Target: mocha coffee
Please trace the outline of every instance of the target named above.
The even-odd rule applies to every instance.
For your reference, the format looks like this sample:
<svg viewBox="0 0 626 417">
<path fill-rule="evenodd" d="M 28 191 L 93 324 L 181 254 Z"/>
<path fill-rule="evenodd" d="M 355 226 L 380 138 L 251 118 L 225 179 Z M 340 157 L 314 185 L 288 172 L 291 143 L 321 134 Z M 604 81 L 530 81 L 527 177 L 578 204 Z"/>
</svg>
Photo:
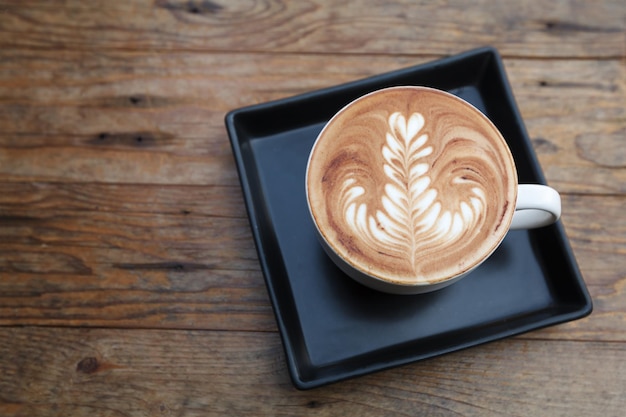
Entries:
<svg viewBox="0 0 626 417">
<path fill-rule="evenodd" d="M 312 217 L 327 250 L 340 257 L 353 268 L 365 274 L 394 284 L 409 285 L 439 282 L 466 272 L 476 266 L 498 246 L 507 232 L 515 209 L 517 190 L 517 178 L 512 155 L 502 136 L 491 122 L 479 111 L 459 98 L 444 92 L 422 87 L 396 87 L 375 92 L 360 98 L 337 113 L 321 132 L 310 155 L 306 181 L 307 198 Z"/>
</svg>

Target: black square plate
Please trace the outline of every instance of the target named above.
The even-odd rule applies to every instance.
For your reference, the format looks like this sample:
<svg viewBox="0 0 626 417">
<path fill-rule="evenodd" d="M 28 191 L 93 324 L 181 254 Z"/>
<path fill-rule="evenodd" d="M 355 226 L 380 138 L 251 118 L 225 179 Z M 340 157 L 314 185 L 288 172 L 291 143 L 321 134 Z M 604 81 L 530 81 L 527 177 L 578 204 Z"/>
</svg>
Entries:
<svg viewBox="0 0 626 417">
<path fill-rule="evenodd" d="M 534 230 L 510 232 L 496 252 L 473 273 L 456 284 L 433 293 L 412 296 L 383 294 L 364 287 L 345 276 L 327 256 L 318 242 L 307 209 L 304 182 L 309 151 L 326 121 L 349 101 L 374 90 L 395 85 L 423 85 L 449 91 L 472 103 L 491 119 L 507 139 L 517 165 L 520 183 L 546 183 L 514 100 L 498 52 L 491 48 L 483 48 L 441 60 L 294 97 L 235 110 L 226 115 L 226 122 L 260 261 L 282 339 L 292 380 L 297 389 L 306 389 L 427 358 L 586 316 L 592 311 L 592 304 L 561 224 Z"/>
</svg>

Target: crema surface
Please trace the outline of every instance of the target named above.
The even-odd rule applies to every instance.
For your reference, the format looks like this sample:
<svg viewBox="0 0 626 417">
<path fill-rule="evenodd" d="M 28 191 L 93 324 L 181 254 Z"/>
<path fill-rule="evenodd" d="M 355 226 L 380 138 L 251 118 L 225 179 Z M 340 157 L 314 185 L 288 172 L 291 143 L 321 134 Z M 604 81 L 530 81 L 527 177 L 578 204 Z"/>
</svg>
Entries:
<svg viewBox="0 0 626 417">
<path fill-rule="evenodd" d="M 490 121 L 476 109 L 461 100 L 446 93 L 426 88 L 400 87 L 376 92 L 361 98 L 339 112 L 322 131 L 312 151 L 307 172 L 307 193 L 310 207 L 316 226 L 329 246 L 352 266 L 369 275 L 391 282 L 403 284 L 433 283 L 461 274 L 478 264 L 497 247 L 508 230 L 515 207 L 517 180 L 513 158 L 504 140 Z"/>
</svg>

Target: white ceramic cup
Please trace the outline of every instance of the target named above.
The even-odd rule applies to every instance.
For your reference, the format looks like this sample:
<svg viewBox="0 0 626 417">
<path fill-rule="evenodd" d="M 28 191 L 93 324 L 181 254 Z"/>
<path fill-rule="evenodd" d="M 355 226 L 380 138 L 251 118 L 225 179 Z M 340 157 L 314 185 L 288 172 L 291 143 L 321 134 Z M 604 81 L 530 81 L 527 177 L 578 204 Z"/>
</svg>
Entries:
<svg viewBox="0 0 626 417">
<path fill-rule="evenodd" d="M 383 292 L 397 294 L 416 294 L 429 292 L 443 288 L 461 279 L 474 270 L 491 255 L 504 238 L 505 232 L 491 252 L 487 253 L 474 265 L 469 270 L 425 282 L 405 283 L 383 278 L 372 274 L 334 249 L 332 244 L 325 238 L 328 234 L 322 230 L 316 219 L 309 189 L 309 174 L 315 149 L 329 124 L 344 111 L 360 99 L 359 98 L 345 107 L 333 117 L 319 135 L 309 157 L 307 168 L 306 194 L 309 210 L 319 239 L 325 251 L 337 266 L 349 276 L 358 282 L 369 287 Z M 554 223 L 561 217 L 561 201 L 559 193 L 549 186 L 532 184 L 518 184 L 517 185 L 517 196 L 516 205 L 508 230 L 527 229 L 542 227 Z M 449 96 L 466 104 L 468 111 L 480 112 L 470 104 L 457 97 Z M 512 169 L 516 169 L 511 161 Z M 497 131 L 491 122 L 487 121 Z M 481 117 L 488 118 L 480 113 Z"/>
</svg>

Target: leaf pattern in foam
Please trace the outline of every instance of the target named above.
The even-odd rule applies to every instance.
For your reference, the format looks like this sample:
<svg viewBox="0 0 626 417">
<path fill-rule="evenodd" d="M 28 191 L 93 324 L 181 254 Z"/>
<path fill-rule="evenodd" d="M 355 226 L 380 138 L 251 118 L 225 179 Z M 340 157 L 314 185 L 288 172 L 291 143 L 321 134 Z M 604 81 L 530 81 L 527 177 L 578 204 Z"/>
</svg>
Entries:
<svg viewBox="0 0 626 417">
<path fill-rule="evenodd" d="M 349 177 L 344 181 L 341 193 L 343 202 L 345 220 L 355 233 L 370 247 L 377 248 L 384 246 L 389 254 L 398 257 L 409 257 L 408 262 L 415 268 L 416 253 L 420 246 L 438 244 L 458 237 L 467 225 L 474 224 L 485 202 L 485 194 L 481 189 L 474 187 L 472 196 L 469 201 L 460 202 L 458 208 L 453 210 L 445 209 L 437 199 L 437 190 L 431 186 L 431 178 L 427 175 L 430 167 L 429 163 L 423 160 L 433 152 L 433 147 L 426 144 L 429 138 L 427 134 L 420 134 L 425 124 L 424 117 L 418 113 L 411 114 L 408 120 L 398 111 L 388 117 L 388 130 L 382 152 L 384 161 L 383 172 L 389 181 L 385 184 L 380 206 L 374 209 L 374 213 L 370 214 L 367 205 L 358 199 L 369 191 L 359 184 L 355 178 Z"/>
</svg>

